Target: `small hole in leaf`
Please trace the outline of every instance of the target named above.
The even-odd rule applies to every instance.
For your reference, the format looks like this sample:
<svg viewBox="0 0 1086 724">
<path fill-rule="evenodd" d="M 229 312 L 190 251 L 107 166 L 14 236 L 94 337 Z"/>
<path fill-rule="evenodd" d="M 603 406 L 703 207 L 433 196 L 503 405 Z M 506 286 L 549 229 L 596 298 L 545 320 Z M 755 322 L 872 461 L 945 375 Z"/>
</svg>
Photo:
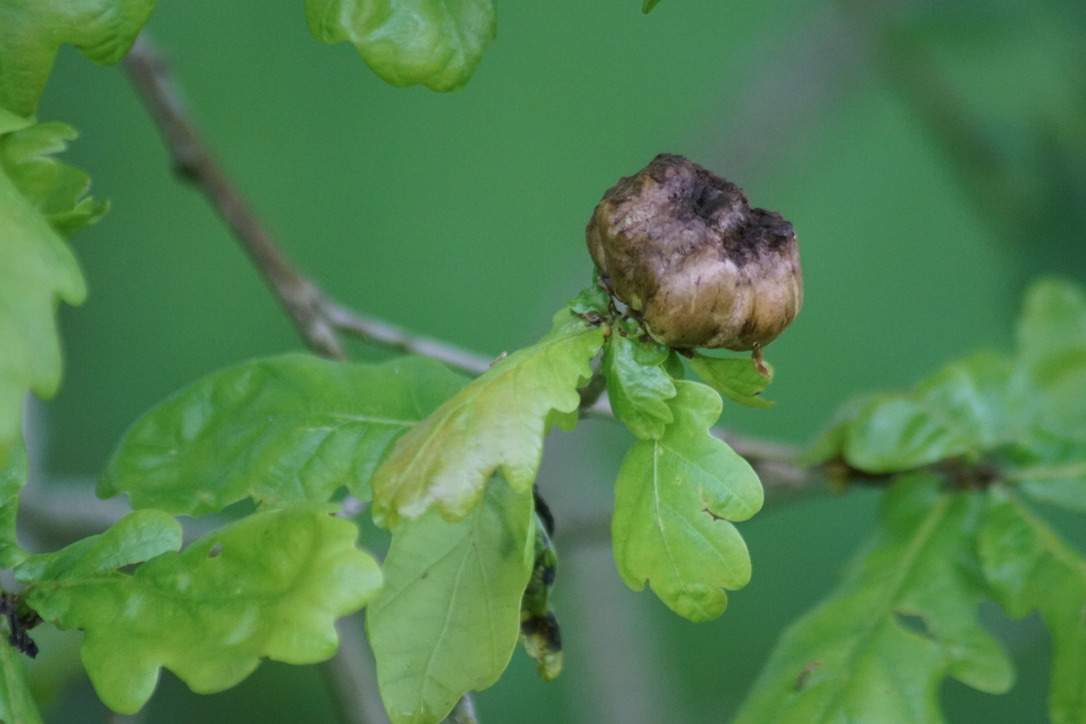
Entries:
<svg viewBox="0 0 1086 724">
<path fill-rule="evenodd" d="M 222 545 L 220 542 L 216 542 L 211 548 L 208 553 L 208 558 L 213 558 L 217 557 L 220 553 L 222 549 Z"/>
</svg>

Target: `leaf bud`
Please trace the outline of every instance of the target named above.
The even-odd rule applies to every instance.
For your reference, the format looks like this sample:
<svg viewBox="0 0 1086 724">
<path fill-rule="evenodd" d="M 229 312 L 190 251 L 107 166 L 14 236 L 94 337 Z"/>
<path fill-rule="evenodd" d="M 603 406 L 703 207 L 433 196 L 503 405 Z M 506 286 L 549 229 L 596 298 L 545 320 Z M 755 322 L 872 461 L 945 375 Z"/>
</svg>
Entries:
<svg viewBox="0 0 1086 724">
<path fill-rule="evenodd" d="M 759 350 L 772 341 L 796 318 L 802 304 L 802 278 L 797 241 L 792 225 L 777 212 L 751 207 L 742 189 L 681 156 L 662 153 L 635 175 L 623 178 L 603 195 L 586 228 L 586 238 L 590 254 L 600 270 L 602 283 L 641 319 L 648 334 L 659 343 L 678 349 L 725 348 L 738 351 Z"/>
</svg>

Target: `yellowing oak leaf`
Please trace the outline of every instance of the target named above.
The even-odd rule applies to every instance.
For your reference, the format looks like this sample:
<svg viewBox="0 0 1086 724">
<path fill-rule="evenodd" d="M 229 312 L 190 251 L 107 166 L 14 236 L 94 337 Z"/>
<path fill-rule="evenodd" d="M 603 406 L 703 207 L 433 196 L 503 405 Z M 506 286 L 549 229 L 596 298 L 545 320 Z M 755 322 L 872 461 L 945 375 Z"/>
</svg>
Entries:
<svg viewBox="0 0 1086 724">
<path fill-rule="evenodd" d="M 390 454 L 373 476 L 374 518 L 391 527 L 402 516 L 416 519 L 434 504 L 447 519 L 460 520 L 478 503 L 486 483 L 493 474 L 500 473 L 520 493 L 531 488 L 541 459 L 543 438 L 554 413 L 572 414 L 580 403 L 577 387 L 591 375 L 590 361 L 603 342 L 603 328 L 593 328 L 566 309 L 556 315 L 552 331 L 539 342 L 496 363 L 487 372 L 462 389 L 397 441 Z"/>
</svg>

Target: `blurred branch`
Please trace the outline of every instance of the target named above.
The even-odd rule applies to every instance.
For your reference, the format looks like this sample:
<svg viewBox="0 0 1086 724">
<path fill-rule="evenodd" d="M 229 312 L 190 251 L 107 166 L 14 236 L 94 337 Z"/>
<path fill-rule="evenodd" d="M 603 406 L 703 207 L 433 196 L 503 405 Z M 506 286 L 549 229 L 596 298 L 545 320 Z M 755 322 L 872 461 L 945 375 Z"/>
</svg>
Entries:
<svg viewBox="0 0 1086 724">
<path fill-rule="evenodd" d="M 1051 28 L 1055 33 L 1047 39 L 1052 47 L 1072 47 L 1086 26 L 1086 15 L 1064 13 L 1057 4 L 1025 10 L 1012 2 L 940 9 L 938 3 L 879 3 L 839 0 L 838 4 L 851 21 L 856 33 L 868 37 L 868 66 L 876 69 L 948 163 L 978 220 L 988 226 L 992 237 L 1003 242 L 1018 255 L 1014 266 L 1022 282 L 1041 273 L 1075 274 L 1085 267 L 1086 251 L 1082 244 L 1067 244 L 1066 239 L 1080 239 L 1086 231 L 1086 146 L 1079 129 L 1086 117 L 1079 57 L 1049 56 L 1046 72 L 1065 78 L 1065 94 L 1049 93 L 1050 103 L 1039 104 L 1029 93 L 994 93 L 984 84 L 964 81 L 955 55 L 960 54 L 960 36 L 946 34 L 946 27 L 967 28 L 973 64 L 982 57 L 988 73 L 995 79 L 1022 62 L 1011 38 L 1021 35 L 1022 23 Z M 1016 91 L 1013 76 L 1004 80 L 1002 86 Z M 959 40 L 955 53 L 944 53 L 955 40 Z M 1031 52 L 1030 63 L 1039 59 Z"/>
<path fill-rule="evenodd" d="M 314 353 L 337 359 L 347 358 L 338 333 L 348 333 L 397 350 L 429 356 L 455 368 L 475 374 L 486 370 L 491 360 L 409 332 L 394 325 L 359 314 L 333 301 L 316 285 L 292 266 L 271 235 L 245 201 L 203 141 L 189 117 L 166 61 L 145 36 L 141 36 L 124 61 L 124 67 L 133 85 L 148 108 L 166 146 L 177 174 L 200 189 L 234 234 L 287 312 L 305 343 Z"/>
<path fill-rule="evenodd" d="M 320 665 L 324 674 L 325 681 L 331 690 L 331 699 L 337 710 L 341 721 L 350 724 L 388 724 L 388 718 L 382 705 L 377 685 L 375 662 L 366 641 L 365 632 L 362 625 L 362 613 L 338 620 L 336 626 L 341 644 L 333 657 Z"/>
</svg>

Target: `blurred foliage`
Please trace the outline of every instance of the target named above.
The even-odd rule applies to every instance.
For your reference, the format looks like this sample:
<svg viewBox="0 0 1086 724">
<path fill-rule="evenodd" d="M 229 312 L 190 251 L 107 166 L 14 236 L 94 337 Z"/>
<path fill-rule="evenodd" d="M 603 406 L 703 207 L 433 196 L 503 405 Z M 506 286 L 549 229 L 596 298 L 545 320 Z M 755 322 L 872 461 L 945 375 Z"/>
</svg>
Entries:
<svg viewBox="0 0 1086 724">
<path fill-rule="evenodd" d="M 500 33 L 466 90 L 449 96 L 386 87 L 345 50 L 314 44 L 296 7 L 203 1 L 158 7 L 149 27 L 170 54 L 194 114 L 234 176 L 295 260 L 338 298 L 416 330 L 495 355 L 539 337 L 553 304 L 577 291 L 589 265 L 582 228 L 602 191 L 661 151 L 681 152 L 744 187 L 756 205 L 782 210 L 797 228 L 804 257 L 807 304 L 795 327 L 767 351 L 777 370 L 773 411 L 725 408 L 723 422 L 750 432 L 794 441 L 809 438 L 843 398 L 858 390 L 907 386 L 946 359 L 1005 339 L 1005 323 L 1027 278 L 1042 270 L 1086 277 L 1086 46 L 1086 12 L 1079 0 L 812 4 L 669 0 L 646 17 L 622 5 L 598 3 L 503 4 Z M 62 311 L 69 375 L 32 440 L 53 442 L 44 463 L 52 473 L 95 475 L 129 423 L 155 402 L 209 371 L 249 357 L 299 346 L 287 321 L 201 198 L 172 179 L 160 144 L 120 73 L 91 66 L 66 47 L 37 113 L 76 125 L 84 137 L 68 155 L 115 204 L 107 220 L 74 240 L 92 293 L 86 307 Z M 598 638 L 592 595 L 558 589 L 567 639 L 566 676 L 544 686 L 528 662 L 478 702 L 484 720 L 503 721 L 616 721 L 620 707 L 636 705 L 642 721 L 716 722 L 736 709 L 784 623 L 828 591 L 841 558 L 862 538 L 874 515 L 873 496 L 855 494 L 761 516 L 743 529 L 759 575 L 729 603 L 731 614 L 708 628 L 673 622 L 643 597 L 632 611 L 608 610 L 637 635 L 632 643 Z M 996 619 L 996 629 L 1024 674 L 1012 697 L 984 697 L 947 686 L 946 709 L 953 721 L 1042 721 L 1045 683 L 1028 677 L 1047 666 L 1047 642 L 1040 626 Z M 587 442 L 559 441 L 544 463 L 542 485 L 555 500 L 559 547 L 577 501 L 604 487 L 626 443 L 608 430 L 597 430 Z M 236 721 L 238 710 L 297 711 L 297 698 L 271 668 L 232 693 L 200 700 L 176 688 L 152 700 L 151 721 L 182 721 L 198 707 L 203 721 Z M 645 680 L 622 645 L 678 672 Z M 54 721 L 92 720 L 93 704 L 72 707 L 78 693 L 57 704 Z M 572 581 L 589 565 L 583 556 L 565 556 Z M 385 354 L 359 345 L 357 357 L 376 360 Z"/>
<path fill-rule="evenodd" d="M 817 442 L 809 457 L 854 472 L 882 474 L 897 478 L 881 505 L 878 531 L 865 555 L 849 567 L 845 579 L 830 597 L 785 632 L 737 721 L 814 722 L 868 718 L 891 722 L 943 722 L 936 693 L 942 677 L 951 676 L 981 691 L 1004 694 L 1014 682 L 1014 668 L 978 618 L 979 601 L 999 600 L 1008 615 L 1019 619 L 1039 607 L 1056 646 L 1048 708 L 1051 721 L 1072 722 L 1086 719 L 1086 681 L 1080 676 L 1086 644 L 1080 613 L 1086 601 L 1086 558 L 1060 540 L 1049 523 L 1016 498 L 1020 494 L 1086 511 L 1086 339 L 1086 294 L 1072 285 L 1045 279 L 1031 287 L 1018 327 L 1019 348 L 1013 356 L 981 352 L 944 368 L 905 394 L 885 394 L 846 404 L 839 420 Z"/>
</svg>

